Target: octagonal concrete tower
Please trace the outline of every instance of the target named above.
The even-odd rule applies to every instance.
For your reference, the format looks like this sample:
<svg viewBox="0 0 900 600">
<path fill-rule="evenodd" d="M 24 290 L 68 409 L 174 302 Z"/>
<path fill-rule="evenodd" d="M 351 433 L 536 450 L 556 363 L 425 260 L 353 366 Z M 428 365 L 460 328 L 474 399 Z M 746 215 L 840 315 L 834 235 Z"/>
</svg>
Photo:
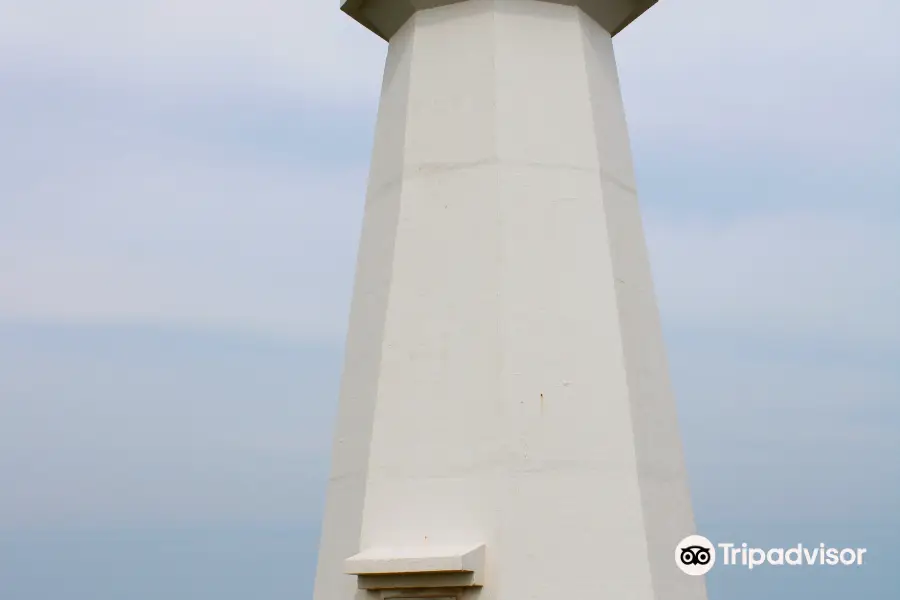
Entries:
<svg viewBox="0 0 900 600">
<path fill-rule="evenodd" d="M 704 600 L 704 580 L 683 574 L 675 565 L 676 543 L 695 531 L 677 421 L 649 267 L 611 38 L 654 3 L 649 0 L 573 0 L 558 3 L 533 0 L 347 0 L 342 9 L 389 43 L 360 247 L 314 600 L 380 600 L 388 598 L 436 598 L 462 600 Z"/>
</svg>

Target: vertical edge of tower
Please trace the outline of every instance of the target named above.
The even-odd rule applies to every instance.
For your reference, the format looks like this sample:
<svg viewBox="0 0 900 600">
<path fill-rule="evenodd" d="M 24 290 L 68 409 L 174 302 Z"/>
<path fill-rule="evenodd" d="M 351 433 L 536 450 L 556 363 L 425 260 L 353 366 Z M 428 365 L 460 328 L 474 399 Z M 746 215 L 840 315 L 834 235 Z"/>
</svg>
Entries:
<svg viewBox="0 0 900 600">
<path fill-rule="evenodd" d="M 412 28 L 406 25 L 395 35 L 388 52 L 382 85 L 356 270 L 331 462 L 320 540 L 313 600 L 348 600 L 356 596 L 356 577 L 344 573 L 344 561 L 359 551 L 369 464 L 369 453 L 378 389 L 384 331 L 393 265 L 395 234 L 399 212 L 407 104 L 409 88 Z"/>
</svg>

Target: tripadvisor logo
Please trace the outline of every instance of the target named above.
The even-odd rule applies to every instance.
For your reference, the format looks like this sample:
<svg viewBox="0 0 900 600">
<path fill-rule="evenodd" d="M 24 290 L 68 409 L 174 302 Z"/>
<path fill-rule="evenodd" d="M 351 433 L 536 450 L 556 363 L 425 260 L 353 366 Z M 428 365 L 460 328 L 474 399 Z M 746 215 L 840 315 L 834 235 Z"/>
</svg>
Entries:
<svg viewBox="0 0 900 600">
<path fill-rule="evenodd" d="M 714 544 L 707 538 L 697 535 L 692 535 L 681 541 L 675 548 L 675 563 L 681 571 L 692 576 L 703 576 L 718 562 L 725 566 L 742 566 L 750 570 L 764 565 L 783 566 L 862 566 L 866 548 L 839 548 L 828 547 L 824 544 L 810 547 L 798 544 L 789 548 L 776 548 L 766 549 L 751 547 L 746 544 L 724 543 Z"/>
<path fill-rule="evenodd" d="M 685 573 L 692 576 L 703 576 L 716 564 L 716 550 L 711 541 L 702 536 L 692 535 L 684 539 L 675 548 L 675 558 L 677 566 Z"/>
</svg>

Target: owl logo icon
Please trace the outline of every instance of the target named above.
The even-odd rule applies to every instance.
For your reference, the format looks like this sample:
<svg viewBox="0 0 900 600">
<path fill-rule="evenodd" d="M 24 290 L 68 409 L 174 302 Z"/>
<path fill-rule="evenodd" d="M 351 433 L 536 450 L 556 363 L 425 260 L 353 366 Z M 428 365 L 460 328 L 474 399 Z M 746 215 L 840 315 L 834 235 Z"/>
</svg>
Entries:
<svg viewBox="0 0 900 600">
<path fill-rule="evenodd" d="M 675 558 L 676 564 L 681 571 L 690 576 L 703 576 L 715 565 L 715 548 L 713 543 L 703 536 L 693 535 L 683 539 L 675 548 Z"/>
</svg>

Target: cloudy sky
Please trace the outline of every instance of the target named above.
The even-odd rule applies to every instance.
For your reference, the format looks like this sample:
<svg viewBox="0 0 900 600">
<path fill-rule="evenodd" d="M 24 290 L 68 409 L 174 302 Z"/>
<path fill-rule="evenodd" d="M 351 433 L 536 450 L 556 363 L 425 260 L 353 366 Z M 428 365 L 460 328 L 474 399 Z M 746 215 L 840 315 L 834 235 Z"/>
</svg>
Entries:
<svg viewBox="0 0 900 600">
<path fill-rule="evenodd" d="M 339 12 L 336 0 L 0 0 L 0 596 L 5 600 L 151 600 L 309 599 L 324 486 L 385 44 Z M 699 528 L 707 537 L 763 545 L 862 545 L 870 563 L 855 569 L 711 573 L 710 600 L 816 597 L 827 600 L 869 594 L 896 598 L 900 584 L 900 294 L 900 3 L 891 0 L 707 0 L 664 0 L 615 39 L 651 254 L 680 410 Z"/>
</svg>

